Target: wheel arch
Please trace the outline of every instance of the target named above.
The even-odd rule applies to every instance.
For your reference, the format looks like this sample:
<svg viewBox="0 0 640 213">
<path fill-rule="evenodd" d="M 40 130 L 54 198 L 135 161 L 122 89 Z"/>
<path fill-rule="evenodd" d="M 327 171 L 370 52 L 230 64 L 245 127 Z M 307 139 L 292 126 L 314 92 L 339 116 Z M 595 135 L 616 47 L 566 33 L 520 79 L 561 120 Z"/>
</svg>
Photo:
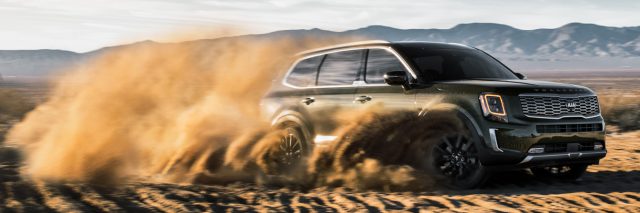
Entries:
<svg viewBox="0 0 640 213">
<path fill-rule="evenodd" d="M 292 123 L 298 126 L 304 137 L 308 145 L 313 145 L 313 129 L 309 122 L 306 120 L 302 114 L 296 111 L 287 109 L 280 112 L 273 118 L 271 122 L 271 126 L 275 128 L 279 128 L 288 123 Z"/>
<path fill-rule="evenodd" d="M 486 127 L 485 129 L 486 125 L 483 121 L 484 117 L 482 115 L 480 111 L 480 105 L 479 101 L 471 96 L 465 96 L 452 96 L 448 97 L 443 100 L 443 104 L 451 105 L 457 116 L 463 123 L 468 129 L 473 130 L 476 136 L 479 137 L 477 141 L 479 142 L 480 147 L 489 149 L 494 150 L 491 140 L 490 133 Z"/>
</svg>

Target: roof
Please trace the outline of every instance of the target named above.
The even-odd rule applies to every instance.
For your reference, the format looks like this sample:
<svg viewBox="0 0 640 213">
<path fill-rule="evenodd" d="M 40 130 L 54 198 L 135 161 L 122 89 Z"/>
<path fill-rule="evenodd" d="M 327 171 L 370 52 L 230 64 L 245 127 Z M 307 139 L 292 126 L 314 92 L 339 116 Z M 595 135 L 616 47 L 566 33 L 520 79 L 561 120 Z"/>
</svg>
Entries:
<svg viewBox="0 0 640 213">
<path fill-rule="evenodd" d="M 369 40 L 367 41 L 353 42 L 335 45 L 313 49 L 301 52 L 296 55 L 300 55 L 299 56 L 339 49 L 349 48 L 363 46 L 379 45 L 388 46 L 411 47 L 417 47 L 417 46 L 436 49 L 467 49 L 472 48 L 466 45 L 454 43 L 429 42 L 423 41 L 408 41 L 392 42 L 381 40 Z"/>
<path fill-rule="evenodd" d="M 305 51 L 298 53 L 298 55 L 304 55 L 331 50 L 338 49 L 354 47 L 360 46 L 373 45 L 379 44 L 380 45 L 386 45 L 390 44 L 390 42 L 383 40 L 369 40 L 365 41 L 362 41 L 346 43 L 335 45 L 318 48 Z"/>
<path fill-rule="evenodd" d="M 393 46 L 404 47 L 418 47 L 432 49 L 474 49 L 471 47 L 463 44 L 455 43 L 430 42 L 416 41 L 412 41 L 408 42 L 392 42 Z"/>
</svg>

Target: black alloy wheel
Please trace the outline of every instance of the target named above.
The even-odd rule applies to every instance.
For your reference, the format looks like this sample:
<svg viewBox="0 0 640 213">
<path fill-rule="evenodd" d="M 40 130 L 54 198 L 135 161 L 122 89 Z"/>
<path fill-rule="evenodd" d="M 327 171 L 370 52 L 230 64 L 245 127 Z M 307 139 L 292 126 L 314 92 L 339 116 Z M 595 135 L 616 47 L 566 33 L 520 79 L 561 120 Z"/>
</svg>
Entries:
<svg viewBox="0 0 640 213">
<path fill-rule="evenodd" d="M 462 179 L 471 174 L 480 166 L 477 155 L 477 151 L 472 141 L 460 134 L 457 134 L 452 136 L 442 138 L 440 143 L 436 147 L 435 158 L 437 168 L 445 175 L 452 178 Z"/>
<path fill-rule="evenodd" d="M 487 172 L 485 168 L 481 163 L 478 156 L 478 150 L 475 143 L 472 138 L 460 133 L 446 136 L 442 138 L 436 144 L 433 148 L 432 155 L 432 159 L 433 166 L 436 172 L 447 181 L 449 186 L 454 188 L 465 189 L 474 188 L 480 186 L 487 178 Z"/>
<path fill-rule="evenodd" d="M 305 151 L 303 138 L 300 132 L 294 127 L 287 127 L 282 130 L 283 133 L 278 144 L 278 154 L 276 158 L 278 165 L 282 171 L 290 168 L 296 165 L 302 161 L 303 156 L 306 154 Z"/>
</svg>

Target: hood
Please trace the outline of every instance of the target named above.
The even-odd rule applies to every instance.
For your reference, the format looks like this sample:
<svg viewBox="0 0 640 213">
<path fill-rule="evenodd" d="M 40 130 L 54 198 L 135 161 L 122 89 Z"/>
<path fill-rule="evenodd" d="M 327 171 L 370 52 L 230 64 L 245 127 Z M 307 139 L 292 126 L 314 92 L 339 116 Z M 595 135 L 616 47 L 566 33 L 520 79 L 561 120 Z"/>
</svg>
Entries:
<svg viewBox="0 0 640 213">
<path fill-rule="evenodd" d="M 512 94 L 527 93 L 545 93 L 568 94 L 592 94 L 593 92 L 588 88 L 581 86 L 569 84 L 544 81 L 530 80 L 519 80 L 497 79 L 475 79 L 473 80 L 460 80 L 439 82 L 436 84 L 446 87 L 467 87 L 482 88 L 480 89 L 487 92 L 492 91 Z"/>
</svg>

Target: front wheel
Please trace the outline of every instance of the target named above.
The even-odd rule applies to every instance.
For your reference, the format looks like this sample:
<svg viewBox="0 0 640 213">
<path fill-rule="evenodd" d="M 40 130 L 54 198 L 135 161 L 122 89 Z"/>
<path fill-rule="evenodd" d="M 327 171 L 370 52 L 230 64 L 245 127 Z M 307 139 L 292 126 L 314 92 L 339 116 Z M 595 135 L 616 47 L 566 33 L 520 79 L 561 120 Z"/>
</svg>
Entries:
<svg viewBox="0 0 640 213">
<path fill-rule="evenodd" d="M 575 180 L 582 176 L 586 171 L 588 165 L 584 164 L 577 164 L 573 165 L 561 165 L 557 166 L 539 167 L 530 168 L 534 175 L 543 178 L 548 178 L 566 180 Z"/>
<path fill-rule="evenodd" d="M 446 183 L 449 187 L 461 189 L 468 189 L 478 187 L 484 183 L 488 176 L 487 169 L 483 166 L 479 160 L 477 147 L 473 139 L 465 134 L 459 133 L 448 135 L 443 137 L 431 147 L 430 155 L 428 156 L 430 165 L 437 178 Z"/>
</svg>

